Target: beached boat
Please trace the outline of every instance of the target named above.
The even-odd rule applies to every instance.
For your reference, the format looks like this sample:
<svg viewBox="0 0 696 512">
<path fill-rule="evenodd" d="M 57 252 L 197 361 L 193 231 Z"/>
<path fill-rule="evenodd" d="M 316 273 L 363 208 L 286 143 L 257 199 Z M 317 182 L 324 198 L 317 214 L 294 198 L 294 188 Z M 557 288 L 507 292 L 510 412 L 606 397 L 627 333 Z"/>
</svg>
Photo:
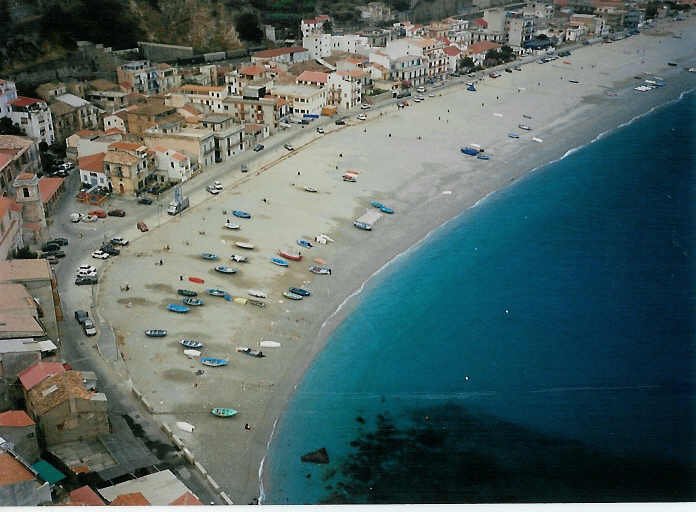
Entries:
<svg viewBox="0 0 696 512">
<path fill-rule="evenodd" d="M 520 138 L 519 134 L 512 132 L 508 133 L 508 135 L 509 138 L 518 139 Z"/>
<path fill-rule="evenodd" d="M 202 253 L 201 256 L 204 260 L 217 260 L 218 258 L 218 256 L 216 254 L 212 253 Z"/>
<path fill-rule="evenodd" d="M 184 305 L 176 304 L 172 303 L 167 305 L 167 309 L 170 311 L 183 314 L 184 313 L 188 313 L 190 310 L 190 308 Z"/>
<path fill-rule="evenodd" d="M 235 223 L 230 222 L 226 222 L 223 226 L 227 229 L 236 230 L 240 229 L 240 225 Z"/>
<path fill-rule="evenodd" d="M 258 350 L 252 349 L 249 347 L 245 347 L 239 346 L 236 348 L 237 352 L 238 352 L 246 354 L 252 357 L 260 358 L 265 357 L 265 356 L 262 351 Z"/>
<path fill-rule="evenodd" d="M 348 173 L 346 173 L 342 175 L 342 180 L 346 182 L 356 182 L 357 180 L 355 175 Z"/>
<path fill-rule="evenodd" d="M 287 292 L 283 292 L 283 296 L 291 300 L 302 300 L 303 298 L 303 296 L 291 292 L 285 291 Z"/>
<path fill-rule="evenodd" d="M 188 339 L 181 339 L 179 343 L 183 346 L 187 348 L 194 349 L 198 349 L 203 347 L 202 343 L 196 340 Z"/>
<path fill-rule="evenodd" d="M 209 357 L 204 357 L 199 360 L 204 365 L 212 367 L 217 367 L 229 365 L 229 361 L 225 359 Z"/>
<path fill-rule="evenodd" d="M 167 335 L 167 331 L 163 329 L 149 329 L 144 331 L 146 336 L 151 337 L 163 337 Z"/>
<path fill-rule="evenodd" d="M 195 297 L 199 294 L 198 293 L 194 291 L 186 289 L 178 289 L 176 294 L 186 297 Z"/>
<path fill-rule="evenodd" d="M 471 146 L 468 146 L 460 148 L 460 151 L 464 154 L 471 156 L 476 156 L 478 155 L 480 151 L 478 149 Z"/>
<path fill-rule="evenodd" d="M 211 414 L 218 417 L 227 418 L 232 417 L 238 414 L 238 411 L 234 409 L 228 408 L 221 408 L 217 407 L 219 408 L 214 408 L 211 410 Z"/>
<path fill-rule="evenodd" d="M 287 290 L 291 293 L 305 297 L 311 296 L 311 292 L 308 290 L 296 287 L 292 287 Z"/>
<path fill-rule="evenodd" d="M 388 214 L 393 214 L 394 212 L 395 211 L 391 208 L 384 205 L 383 206 L 379 208 L 381 212 Z"/>
<path fill-rule="evenodd" d="M 263 308 L 264 307 L 266 307 L 266 303 L 260 300 L 256 299 L 246 299 L 246 300 L 248 304 Z"/>
<path fill-rule="evenodd" d="M 289 265 L 287 261 L 281 258 L 276 257 L 272 257 L 271 260 L 272 263 L 279 266 L 284 267 L 288 267 L 288 265 Z"/>
<path fill-rule="evenodd" d="M 251 215 L 247 212 L 240 210 L 233 210 L 232 214 L 236 217 L 246 219 L 250 219 L 251 217 Z"/>
<path fill-rule="evenodd" d="M 205 282 L 204 279 L 196 277 L 190 277 L 187 279 L 191 282 L 199 284 L 203 284 Z"/>
<path fill-rule="evenodd" d="M 519 128 L 526 131 L 530 131 L 533 129 L 528 125 L 523 123 L 519 123 L 521 124 L 518 124 L 518 128 Z"/>
<path fill-rule="evenodd" d="M 202 306 L 204 303 L 201 299 L 192 297 L 185 297 L 182 301 L 185 305 L 190 306 Z"/>
<path fill-rule="evenodd" d="M 253 250 L 254 249 L 254 245 L 250 243 L 246 242 L 235 242 L 235 244 L 237 247 L 249 250 Z"/>
<path fill-rule="evenodd" d="M 193 359 L 200 357 L 201 353 L 201 351 L 193 349 L 185 349 L 183 352 L 186 357 Z"/>
<path fill-rule="evenodd" d="M 369 204 L 374 207 L 380 209 L 384 206 L 381 202 L 374 200 Z"/>
<path fill-rule="evenodd" d="M 543 141 L 544 140 L 538 137 L 534 137 L 533 136 L 532 141 L 539 143 L 542 143 Z"/>
<path fill-rule="evenodd" d="M 246 304 L 248 299 L 244 297 L 233 297 L 232 301 L 238 304 L 244 305 Z"/>
<path fill-rule="evenodd" d="M 262 298 L 266 298 L 267 294 L 263 291 L 250 289 L 247 293 L 251 296 L 253 297 Z"/>
<path fill-rule="evenodd" d="M 301 261 L 302 257 L 303 256 L 299 253 L 291 253 L 287 251 L 280 250 L 279 252 L 278 250 L 278 255 L 289 260 L 294 261 Z"/>
<path fill-rule="evenodd" d="M 482 160 L 490 160 L 490 155 L 481 153 L 482 154 L 477 155 L 477 159 Z"/>
<path fill-rule="evenodd" d="M 207 289 L 206 291 L 209 295 L 218 297 L 222 297 L 226 295 L 225 291 L 220 289 L 216 289 L 212 288 L 214 289 Z"/>
<path fill-rule="evenodd" d="M 532 119 L 532 116 L 527 114 L 523 114 L 522 117 L 526 119 Z"/>
<path fill-rule="evenodd" d="M 281 347 L 281 343 L 274 341 L 268 340 L 264 340 L 259 343 L 260 347 L 265 348 L 279 348 Z"/>
<path fill-rule="evenodd" d="M 476 92 L 476 89 L 474 84 L 470 82 L 470 83 L 467 84 L 467 91 Z"/>
<path fill-rule="evenodd" d="M 219 265 L 213 268 L 218 272 L 226 274 L 233 274 L 237 272 L 237 270 L 231 267 L 230 267 L 223 265 Z"/>
<path fill-rule="evenodd" d="M 309 271 L 316 274 L 323 275 L 330 275 L 331 273 L 331 269 L 327 267 L 323 266 L 321 266 L 313 265 L 309 267 Z"/>
<path fill-rule="evenodd" d="M 312 186 L 306 186 L 305 185 L 304 190 L 311 193 L 314 193 L 318 192 L 318 189 Z"/>
<path fill-rule="evenodd" d="M 298 245 L 305 248 L 311 248 L 313 247 L 312 243 L 307 240 L 303 239 L 298 239 L 297 242 Z"/>
<path fill-rule="evenodd" d="M 234 254 L 230 256 L 230 258 L 231 260 L 239 263 L 244 263 L 248 262 L 248 258 L 249 257 L 240 255 Z"/>
</svg>

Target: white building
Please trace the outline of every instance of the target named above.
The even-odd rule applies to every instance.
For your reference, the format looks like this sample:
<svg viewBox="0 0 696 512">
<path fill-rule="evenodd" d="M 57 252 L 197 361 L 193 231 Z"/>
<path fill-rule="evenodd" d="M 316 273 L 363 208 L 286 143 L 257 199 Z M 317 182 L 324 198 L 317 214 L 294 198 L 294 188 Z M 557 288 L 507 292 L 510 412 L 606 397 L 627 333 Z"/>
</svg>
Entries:
<svg viewBox="0 0 696 512">
<path fill-rule="evenodd" d="M 273 89 L 272 93 L 283 100 L 289 105 L 290 113 L 297 114 L 306 114 L 321 115 L 322 108 L 327 105 L 327 92 L 326 88 L 319 88 L 303 85 L 276 85 Z"/>
<path fill-rule="evenodd" d="M 84 184 L 91 186 L 98 186 L 108 188 L 111 190 L 110 181 L 104 169 L 104 164 L 105 152 L 100 152 L 98 153 L 83 157 L 78 159 L 78 167 L 80 174 L 80 181 Z"/>
<path fill-rule="evenodd" d="M 172 182 L 184 182 L 191 178 L 192 174 L 192 167 L 190 159 L 181 152 L 158 145 L 151 148 L 155 153 L 156 169 L 166 175 L 167 179 Z"/>
<path fill-rule="evenodd" d="M 368 38 L 357 34 L 348 34 L 344 35 L 333 35 L 331 42 L 332 50 L 335 52 L 342 52 L 356 54 L 365 54 L 369 53 L 369 45 Z"/>
<path fill-rule="evenodd" d="M 525 42 L 530 41 L 534 35 L 534 16 L 527 16 L 520 13 L 508 13 L 506 20 L 506 25 L 507 41 L 510 46 L 514 48 L 520 48 L 524 47 Z"/>
<path fill-rule="evenodd" d="M 27 136 L 39 143 L 46 142 L 50 147 L 55 141 L 53 122 L 51 112 L 45 101 L 27 97 L 19 96 L 10 102 L 11 111 L 9 116 L 14 124 L 18 125 L 25 132 Z"/>
<path fill-rule="evenodd" d="M 361 77 L 367 73 L 359 69 L 352 71 L 341 71 L 328 74 L 327 85 L 329 92 L 329 103 L 338 107 L 339 110 L 349 110 L 361 104 L 362 98 L 362 88 Z"/>
<path fill-rule="evenodd" d="M 325 22 L 330 21 L 330 17 L 327 15 L 319 15 L 312 19 L 302 19 L 301 22 L 301 26 L 300 26 L 303 39 L 309 35 L 319 33 L 323 33 L 323 26 Z"/>
<path fill-rule="evenodd" d="M 316 33 L 311 33 L 303 38 L 303 47 L 309 51 L 314 59 L 330 56 L 332 51 L 332 37 L 330 34 Z"/>
<path fill-rule="evenodd" d="M 10 103 L 17 98 L 17 94 L 16 87 L 15 83 L 11 81 L 0 79 L 0 117 L 6 117 L 10 116 L 11 108 Z"/>
</svg>

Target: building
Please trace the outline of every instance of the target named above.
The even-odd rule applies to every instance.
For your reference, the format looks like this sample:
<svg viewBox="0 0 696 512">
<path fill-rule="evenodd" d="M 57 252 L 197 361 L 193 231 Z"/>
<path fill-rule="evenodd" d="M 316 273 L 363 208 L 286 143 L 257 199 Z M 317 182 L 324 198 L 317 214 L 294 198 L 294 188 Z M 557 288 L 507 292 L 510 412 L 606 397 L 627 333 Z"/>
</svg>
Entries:
<svg viewBox="0 0 696 512">
<path fill-rule="evenodd" d="M 343 110 L 347 111 L 360 105 L 362 101 L 362 94 L 364 81 L 370 77 L 363 69 L 353 69 L 355 70 L 339 71 L 335 72 L 328 75 L 327 84 L 328 91 L 327 104 L 336 106 L 339 110 Z"/>
<path fill-rule="evenodd" d="M 225 100 L 224 111 L 232 114 L 235 123 L 245 127 L 246 133 L 260 134 L 262 138 L 268 137 L 278 130 L 280 121 L 289 111 L 287 102 L 279 97 L 266 94 L 266 88 L 262 86 L 257 87 L 247 86 L 244 91 L 243 95 L 228 96 Z"/>
<path fill-rule="evenodd" d="M 497 50 L 502 47 L 502 45 L 488 41 L 484 41 L 482 42 L 476 43 L 469 46 L 466 51 L 466 56 L 471 58 L 476 66 L 483 66 L 486 57 L 486 53 L 491 50 Z"/>
<path fill-rule="evenodd" d="M 534 17 L 518 13 L 510 12 L 506 18 L 505 24 L 505 28 L 507 35 L 507 43 L 514 49 L 519 50 L 524 47 L 527 42 L 532 40 L 534 36 Z"/>
<path fill-rule="evenodd" d="M 95 439 L 98 435 L 110 433 L 110 429 L 107 411 L 107 399 L 103 393 L 97 393 L 87 390 L 84 385 L 81 372 L 71 370 L 47 377 L 27 392 L 27 412 L 37 420 L 46 445 L 49 446 L 68 442 Z"/>
<path fill-rule="evenodd" d="M 129 93 L 134 92 L 147 95 L 152 94 L 156 94 L 167 91 L 161 81 L 161 75 L 157 67 L 147 60 L 136 60 L 127 62 L 118 67 L 116 71 L 118 83 L 122 89 Z"/>
<path fill-rule="evenodd" d="M 158 173 L 163 179 L 163 181 L 178 183 L 184 182 L 191 178 L 193 171 L 192 165 L 189 157 L 178 151 L 161 146 L 155 146 L 151 148 L 155 153 L 155 160 Z"/>
<path fill-rule="evenodd" d="M 14 190 L 12 186 L 13 181 L 19 174 L 26 173 L 36 174 L 40 171 L 41 167 L 38 145 L 33 141 L 26 137 L 10 135 L 0 135 L 0 196 L 14 196 Z"/>
<path fill-rule="evenodd" d="M 322 33 L 324 32 L 324 25 L 326 22 L 330 22 L 330 16 L 323 14 L 311 19 L 302 19 L 301 21 L 300 28 L 303 38 L 313 34 Z"/>
<path fill-rule="evenodd" d="M 89 486 L 85 485 L 70 492 L 68 499 L 65 504 L 67 506 L 104 506 L 105 504 L 101 497 Z"/>
<path fill-rule="evenodd" d="M 52 177 L 44 176 L 38 181 L 39 193 L 44 212 L 46 216 L 50 216 L 61 194 L 65 189 L 65 178 L 59 177 Z"/>
<path fill-rule="evenodd" d="M 39 481 L 33 472 L 10 452 L 8 448 L 1 448 L 0 453 L 0 503 L 5 506 L 21 506 L 26 507 L 52 504 L 50 483 Z"/>
<path fill-rule="evenodd" d="M 251 62 L 254 64 L 262 64 L 270 62 L 274 62 L 289 65 L 307 61 L 312 58 L 311 53 L 303 47 L 285 47 L 266 50 L 256 52 L 251 55 Z"/>
<path fill-rule="evenodd" d="M 25 401 L 29 391 L 49 377 L 65 373 L 66 369 L 64 364 L 59 362 L 50 362 L 38 362 L 26 368 L 17 375 L 18 378 L 25 394 Z"/>
<path fill-rule="evenodd" d="M 192 172 L 204 169 L 214 164 L 215 160 L 215 139 L 212 130 L 206 128 L 186 126 L 187 127 L 179 127 L 169 130 L 164 130 L 157 128 L 148 129 L 143 136 L 145 143 L 149 146 L 161 146 L 174 149 L 186 155 L 192 161 Z"/>
<path fill-rule="evenodd" d="M 12 186 L 15 190 L 15 200 L 21 208 L 22 216 L 23 240 L 26 245 L 36 244 L 40 245 L 45 241 L 47 234 L 47 224 L 39 187 L 39 179 L 36 174 L 26 173 L 21 173 L 15 179 Z"/>
<path fill-rule="evenodd" d="M 102 497 L 112 505 L 120 505 L 133 504 L 159 506 L 182 505 L 203 505 L 198 499 L 169 469 L 153 473 L 108 487 L 97 490 Z"/>
<path fill-rule="evenodd" d="M 327 105 L 327 93 L 326 89 L 302 85 L 278 85 L 273 87 L 273 94 L 283 100 L 288 104 L 290 113 L 304 115 L 304 114 L 321 115 L 322 108 Z"/>
<path fill-rule="evenodd" d="M 223 111 L 223 101 L 228 95 L 228 90 L 227 86 L 212 86 L 190 85 L 184 85 L 168 95 L 165 101 L 166 105 L 181 108 L 188 103 L 201 106 L 205 112 L 214 112 L 218 113 Z"/>
<path fill-rule="evenodd" d="M 151 180 L 151 176 L 156 172 L 154 153 L 143 144 L 126 142 L 114 142 L 108 148 L 104 155 L 104 170 L 111 190 L 120 195 L 135 195 L 146 189 Z"/>
<path fill-rule="evenodd" d="M 594 15 L 584 14 L 571 14 L 568 24 L 569 28 L 578 28 L 583 27 L 586 34 L 590 34 L 596 37 L 601 37 L 604 33 L 604 21 L 602 17 Z"/>
<path fill-rule="evenodd" d="M 85 99 L 101 108 L 107 112 L 113 112 L 119 110 L 128 106 L 128 92 L 123 91 L 117 84 L 101 79 L 88 82 L 85 95 Z"/>
<path fill-rule="evenodd" d="M 24 410 L 9 410 L 4 412 L 0 413 L 0 438 L 6 441 L 11 447 L 13 452 L 17 454 L 21 459 L 30 464 L 34 463 L 38 460 L 40 455 L 35 422 Z"/>
<path fill-rule="evenodd" d="M 91 187 L 97 186 L 107 188 L 111 191 L 112 187 L 111 183 L 107 176 L 104 166 L 104 158 L 107 152 L 102 152 L 80 158 L 78 159 L 78 167 L 80 174 L 80 182 Z"/>
<path fill-rule="evenodd" d="M 65 139 L 72 134 L 83 129 L 98 129 L 100 122 L 99 109 L 87 101 L 79 97 L 72 94 L 63 94 L 56 97 L 54 101 L 50 104 L 54 126 L 54 131 L 56 139 L 61 144 L 65 143 Z"/>
<path fill-rule="evenodd" d="M 0 197 L 0 261 L 5 260 L 16 250 L 24 247 L 22 236 L 22 225 L 21 208 L 13 199 L 5 197 Z"/>
<path fill-rule="evenodd" d="M 230 113 L 221 113 L 217 114 L 209 114 L 203 117 L 201 121 L 202 127 L 212 130 L 215 143 L 215 162 L 221 162 L 229 159 L 243 151 L 244 147 L 243 126 L 234 122 L 234 116 Z"/>
<path fill-rule="evenodd" d="M 359 34 L 348 34 L 344 35 L 331 35 L 331 52 L 343 52 L 353 54 L 360 54 L 365 55 L 369 54 L 370 48 L 368 38 Z"/>
<path fill-rule="evenodd" d="M 447 60 L 447 70 L 450 74 L 456 72 L 459 62 L 461 58 L 461 53 L 460 49 L 453 45 L 443 48 L 443 52 L 446 56 Z"/>
<path fill-rule="evenodd" d="M 78 162 L 80 158 L 107 151 L 110 145 L 123 139 L 123 135 L 120 131 L 114 130 L 109 133 L 103 131 L 93 130 L 80 130 L 66 139 L 66 155 L 68 159 L 74 162 Z"/>
<path fill-rule="evenodd" d="M 16 86 L 14 82 L 7 80 L 0 79 L 0 118 L 5 117 L 9 117 L 11 110 L 10 106 L 11 102 L 17 98 Z"/>
<path fill-rule="evenodd" d="M 146 130 L 155 127 L 160 127 L 167 128 L 182 124 L 183 120 L 181 116 L 177 113 L 176 107 L 168 105 L 153 103 L 146 103 L 126 110 L 128 133 L 142 137 Z"/>
<path fill-rule="evenodd" d="M 426 68 L 422 57 L 406 55 L 408 56 L 399 57 L 391 61 L 390 71 L 391 79 L 400 82 L 407 82 L 407 86 L 416 87 L 424 84 L 426 79 Z"/>
<path fill-rule="evenodd" d="M 53 123 L 51 112 L 45 101 L 33 98 L 19 96 L 10 102 L 10 114 L 9 116 L 13 123 L 23 130 L 27 136 L 38 143 L 44 142 L 50 146 L 55 142 Z"/>
</svg>

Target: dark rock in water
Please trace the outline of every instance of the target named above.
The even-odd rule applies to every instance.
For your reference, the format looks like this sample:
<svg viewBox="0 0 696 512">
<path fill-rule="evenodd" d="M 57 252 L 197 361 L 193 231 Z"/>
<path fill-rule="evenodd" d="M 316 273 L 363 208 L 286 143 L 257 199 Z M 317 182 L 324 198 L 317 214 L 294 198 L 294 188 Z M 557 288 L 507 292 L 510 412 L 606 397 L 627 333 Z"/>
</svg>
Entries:
<svg viewBox="0 0 696 512">
<path fill-rule="evenodd" d="M 357 422 L 361 424 L 365 424 L 365 419 L 361 416 L 357 416 L 356 419 Z"/>
<path fill-rule="evenodd" d="M 315 451 L 310 452 L 300 457 L 302 462 L 307 462 L 321 464 L 329 464 L 329 457 L 326 448 L 323 447 Z"/>
</svg>

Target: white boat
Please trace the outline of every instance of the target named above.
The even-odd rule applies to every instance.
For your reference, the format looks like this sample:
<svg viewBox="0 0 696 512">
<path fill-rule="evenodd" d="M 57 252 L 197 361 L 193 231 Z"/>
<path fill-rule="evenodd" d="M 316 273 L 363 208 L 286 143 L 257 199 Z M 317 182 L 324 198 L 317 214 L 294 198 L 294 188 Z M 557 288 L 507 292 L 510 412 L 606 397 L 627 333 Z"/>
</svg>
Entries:
<svg viewBox="0 0 696 512">
<path fill-rule="evenodd" d="M 263 291 L 250 289 L 247 293 L 251 296 L 253 297 L 262 298 L 266 298 L 267 294 Z"/>
<path fill-rule="evenodd" d="M 195 426 L 189 423 L 185 422 L 176 422 L 175 424 L 177 428 L 181 430 L 190 433 L 194 432 Z"/>
<path fill-rule="evenodd" d="M 190 349 L 187 349 L 183 351 L 184 355 L 185 355 L 190 358 L 195 358 L 200 357 L 202 351 Z"/>
<path fill-rule="evenodd" d="M 265 348 L 280 348 L 281 346 L 280 342 L 268 340 L 264 340 L 259 343 L 260 347 Z"/>
<path fill-rule="evenodd" d="M 226 222 L 224 225 L 225 228 L 233 230 L 237 230 L 240 229 L 240 225 L 235 223 L 230 222 Z"/>
<path fill-rule="evenodd" d="M 235 242 L 235 244 L 236 246 L 244 249 L 248 249 L 250 250 L 254 249 L 254 245 L 247 242 Z"/>
<path fill-rule="evenodd" d="M 538 137 L 534 137 L 533 136 L 532 141 L 539 143 L 542 143 L 543 141 L 544 140 Z"/>
<path fill-rule="evenodd" d="M 308 192 L 314 193 L 318 192 L 318 189 L 312 186 L 308 186 L 310 185 L 304 187 L 304 190 Z"/>
</svg>

